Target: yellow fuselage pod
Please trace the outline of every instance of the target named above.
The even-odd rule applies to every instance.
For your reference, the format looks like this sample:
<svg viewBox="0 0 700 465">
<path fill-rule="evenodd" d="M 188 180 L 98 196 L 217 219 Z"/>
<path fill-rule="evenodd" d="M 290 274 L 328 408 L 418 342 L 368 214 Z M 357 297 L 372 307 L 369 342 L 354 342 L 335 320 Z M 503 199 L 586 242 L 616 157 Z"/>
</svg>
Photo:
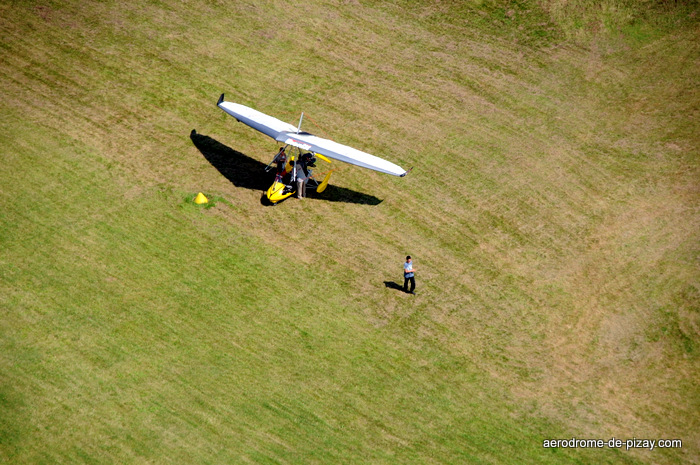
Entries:
<svg viewBox="0 0 700 465">
<path fill-rule="evenodd" d="M 272 203 L 276 203 L 280 201 L 285 199 L 293 194 L 294 190 L 284 193 L 285 189 L 285 184 L 276 180 L 272 185 L 267 191 L 267 197 Z"/>
</svg>

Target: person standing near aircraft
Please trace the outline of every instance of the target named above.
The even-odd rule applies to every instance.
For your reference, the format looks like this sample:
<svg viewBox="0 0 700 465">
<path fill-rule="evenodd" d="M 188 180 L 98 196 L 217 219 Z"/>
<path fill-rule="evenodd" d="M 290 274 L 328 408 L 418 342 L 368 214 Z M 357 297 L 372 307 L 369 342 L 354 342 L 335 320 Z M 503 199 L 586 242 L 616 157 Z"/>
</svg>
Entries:
<svg viewBox="0 0 700 465">
<path fill-rule="evenodd" d="M 297 198 L 301 199 L 306 197 L 306 187 L 308 180 L 311 176 L 311 171 L 310 166 L 314 166 L 313 161 L 311 154 L 307 153 L 299 157 L 299 161 L 296 165 Z"/>
<path fill-rule="evenodd" d="M 403 291 L 411 294 L 415 294 L 414 289 L 415 291 L 415 283 L 414 272 L 417 271 L 413 268 L 412 259 L 410 255 L 406 257 L 406 261 L 403 266 L 404 270 L 404 283 L 403 287 Z M 408 285 L 410 281 L 411 286 L 409 292 Z"/>
<path fill-rule="evenodd" d="M 284 147 L 281 147 L 278 153 L 273 160 L 277 162 L 277 175 L 282 176 L 286 173 L 285 172 L 287 161 L 287 157 L 286 152 Z"/>
</svg>

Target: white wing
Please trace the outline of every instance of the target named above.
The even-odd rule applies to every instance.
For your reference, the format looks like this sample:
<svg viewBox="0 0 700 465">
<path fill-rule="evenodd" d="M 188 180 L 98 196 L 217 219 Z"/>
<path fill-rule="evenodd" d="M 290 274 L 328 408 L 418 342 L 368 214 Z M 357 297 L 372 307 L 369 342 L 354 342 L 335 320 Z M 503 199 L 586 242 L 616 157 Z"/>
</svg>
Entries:
<svg viewBox="0 0 700 465">
<path fill-rule="evenodd" d="M 401 177 L 406 175 L 406 171 L 399 166 L 393 163 L 365 152 L 325 139 L 306 133 L 286 133 L 277 137 L 278 141 L 329 157 L 341 161 L 377 171 Z"/>
<path fill-rule="evenodd" d="M 274 139 L 276 139 L 279 133 L 284 132 L 295 132 L 297 128 L 276 118 L 270 116 L 248 107 L 238 104 L 224 101 L 224 94 L 221 94 L 217 105 L 223 110 L 239 121 L 265 134 Z"/>
<path fill-rule="evenodd" d="M 321 138 L 305 132 L 297 133 L 297 128 L 290 124 L 243 105 L 224 101 L 223 93 L 217 103 L 220 108 L 241 122 L 259 131 L 280 142 L 323 155 L 341 161 L 377 171 L 401 177 L 407 174 L 406 170 L 393 163 L 365 152 L 335 142 L 330 140 Z"/>
</svg>

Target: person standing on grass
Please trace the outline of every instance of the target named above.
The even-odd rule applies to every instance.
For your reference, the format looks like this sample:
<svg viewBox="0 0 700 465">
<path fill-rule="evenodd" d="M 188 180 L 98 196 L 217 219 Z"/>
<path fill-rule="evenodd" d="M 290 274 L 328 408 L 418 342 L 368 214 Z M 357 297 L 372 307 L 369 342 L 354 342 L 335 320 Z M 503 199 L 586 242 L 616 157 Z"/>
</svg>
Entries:
<svg viewBox="0 0 700 465">
<path fill-rule="evenodd" d="M 403 291 L 411 294 L 415 294 L 414 289 L 415 291 L 415 285 L 414 272 L 417 271 L 413 268 L 412 259 L 410 255 L 406 257 L 406 261 L 403 266 L 404 270 L 404 283 L 403 287 Z M 410 281 L 411 286 L 409 292 L 408 285 Z"/>
<path fill-rule="evenodd" d="M 310 165 L 313 165 L 310 154 L 305 154 L 301 156 L 296 164 L 297 197 L 297 198 L 301 199 L 306 197 L 306 186 L 311 175 Z"/>
<path fill-rule="evenodd" d="M 284 147 L 281 147 L 278 153 L 274 159 L 277 164 L 277 173 L 280 177 L 284 176 L 286 168 L 287 161 L 287 157 L 286 152 Z"/>
</svg>

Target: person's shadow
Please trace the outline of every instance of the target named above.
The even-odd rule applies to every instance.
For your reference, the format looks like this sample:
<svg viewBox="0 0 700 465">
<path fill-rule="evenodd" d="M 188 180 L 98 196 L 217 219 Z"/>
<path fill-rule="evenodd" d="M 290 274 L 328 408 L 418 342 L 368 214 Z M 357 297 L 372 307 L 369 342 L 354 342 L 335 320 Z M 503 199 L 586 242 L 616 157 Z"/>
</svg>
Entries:
<svg viewBox="0 0 700 465">
<path fill-rule="evenodd" d="M 227 146 L 208 136 L 200 134 L 194 128 L 189 135 L 194 145 L 209 163 L 214 167 L 235 186 L 253 190 L 266 191 L 274 180 L 274 170 L 265 173 L 266 165 L 250 157 Z M 329 185 L 321 195 L 312 190 L 308 189 L 308 197 L 317 198 L 333 202 L 341 202 L 371 205 L 377 205 L 383 201 L 374 196 L 355 191 L 350 189 Z M 264 204 L 265 195 L 263 194 L 262 199 Z"/>
<path fill-rule="evenodd" d="M 397 290 L 404 292 L 404 290 L 402 286 L 395 282 L 391 281 L 384 281 L 384 284 L 386 288 Z"/>
</svg>

